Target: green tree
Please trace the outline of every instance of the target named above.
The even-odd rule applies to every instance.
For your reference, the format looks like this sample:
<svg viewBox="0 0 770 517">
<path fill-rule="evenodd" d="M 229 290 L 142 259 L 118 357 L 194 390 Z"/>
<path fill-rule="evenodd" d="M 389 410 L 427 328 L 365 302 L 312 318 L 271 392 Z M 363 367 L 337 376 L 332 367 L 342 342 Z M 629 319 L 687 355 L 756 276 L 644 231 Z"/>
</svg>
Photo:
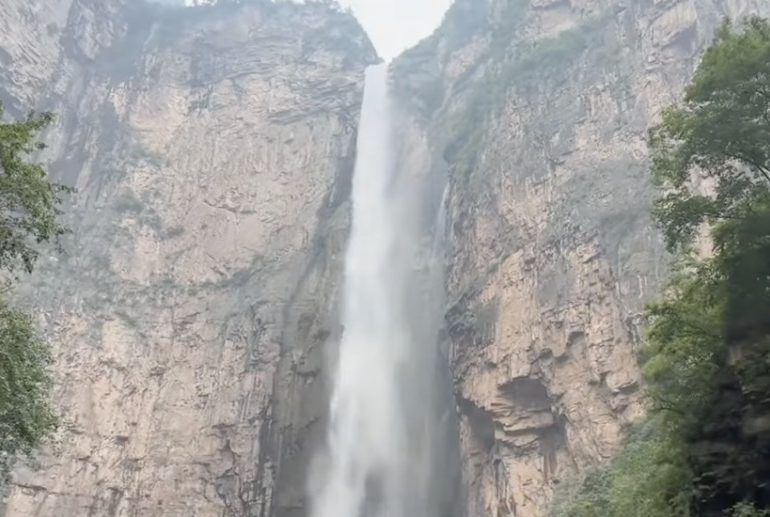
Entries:
<svg viewBox="0 0 770 517">
<path fill-rule="evenodd" d="M 755 18 L 738 27 L 726 22 L 704 57 L 682 102 L 666 111 L 661 124 L 650 132 L 653 177 L 662 193 L 653 209 L 670 249 L 678 254 L 678 264 L 661 299 L 647 308 L 650 324 L 641 356 L 650 412 L 642 433 L 633 433 L 621 454 L 592 479 L 603 479 L 601 484 L 584 482 L 560 516 L 585 517 L 600 515 L 700 516 L 704 515 L 763 516 L 770 507 L 770 21 Z M 713 248 L 707 259 L 692 251 L 693 239 L 700 234 L 708 235 Z"/>
<path fill-rule="evenodd" d="M 551 514 L 555 517 L 686 517 L 690 515 L 688 498 L 681 489 L 689 484 L 692 476 L 680 450 L 681 444 L 660 431 L 659 417 L 655 417 L 638 425 L 629 433 L 625 446 L 613 461 L 608 465 L 589 470 L 583 478 L 567 483 L 558 490 Z"/>
<path fill-rule="evenodd" d="M 56 418 L 48 403 L 49 389 L 51 384 L 47 369 L 51 361 L 51 357 L 48 345 L 38 337 L 30 317 L 9 307 L 6 303 L 0 301 L 0 476 L 6 476 L 15 457 L 30 454 L 54 428 L 56 424 Z"/>
<path fill-rule="evenodd" d="M 53 120 L 50 114 L 32 114 L 22 121 L 3 122 L 3 111 L 0 105 L 0 270 L 15 277 L 18 272 L 31 272 L 38 255 L 38 249 L 41 243 L 54 240 L 65 232 L 65 228 L 57 221 L 63 194 L 70 190 L 50 182 L 43 167 L 31 160 L 31 155 L 45 147 L 38 139 L 39 133 Z M 48 401 L 51 383 L 48 369 L 52 358 L 47 343 L 39 337 L 31 318 L 0 300 L 0 481 L 7 473 L 16 457 L 31 453 L 54 430 L 56 419 Z"/>
<path fill-rule="evenodd" d="M 708 229 L 713 247 L 712 257 L 693 265 L 675 286 L 672 298 L 652 307 L 651 358 L 646 367 L 654 402 L 664 398 L 677 415 L 674 430 L 688 442 L 687 456 L 695 476 L 695 496 L 703 511 L 723 511 L 742 501 L 770 504 L 764 486 L 770 478 L 770 398 L 770 22 L 756 17 L 740 27 L 726 22 L 700 65 L 681 105 L 666 111 L 661 125 L 651 132 L 654 178 L 665 193 L 656 203 L 656 214 L 670 247 L 685 254 L 695 234 Z"/>
<path fill-rule="evenodd" d="M 69 191 L 66 187 L 51 183 L 43 167 L 29 159 L 31 154 L 46 147 L 36 139 L 40 131 L 52 122 L 52 114 L 30 114 L 25 121 L 2 123 L 3 110 L 0 104 L 0 269 L 15 271 L 20 268 L 30 273 L 38 255 L 38 244 L 60 237 L 66 229 L 57 222 L 62 194 Z"/>
<path fill-rule="evenodd" d="M 664 113 L 662 124 L 651 131 L 650 141 L 653 160 L 652 173 L 656 182 L 665 193 L 656 204 L 655 211 L 671 249 L 688 245 L 703 223 L 715 224 L 732 219 L 739 219 L 758 206 L 767 206 L 770 181 L 770 22 L 755 17 L 738 30 L 730 21 L 725 23 L 719 32 L 715 42 L 707 51 L 681 104 L 671 108 Z M 696 187 L 700 180 L 706 180 L 715 192 L 706 192 Z"/>
</svg>

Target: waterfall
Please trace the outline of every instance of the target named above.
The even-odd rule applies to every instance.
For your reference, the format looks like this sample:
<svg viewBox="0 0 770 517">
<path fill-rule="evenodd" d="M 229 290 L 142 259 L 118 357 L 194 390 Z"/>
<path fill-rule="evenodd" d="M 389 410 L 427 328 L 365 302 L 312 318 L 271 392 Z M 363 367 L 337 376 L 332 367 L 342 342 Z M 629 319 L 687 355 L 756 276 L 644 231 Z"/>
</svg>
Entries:
<svg viewBox="0 0 770 517">
<path fill-rule="evenodd" d="M 439 421 L 447 417 L 449 386 L 436 387 L 441 371 L 438 349 L 438 334 L 443 306 L 443 260 L 436 260 L 437 236 L 434 227 L 444 218 L 442 209 L 426 223 L 424 213 L 433 212 L 414 177 L 398 174 L 392 104 L 388 94 L 387 65 L 379 65 L 367 69 L 353 185 L 352 227 L 346 258 L 344 286 L 343 330 L 334 376 L 325 460 L 316 470 L 316 486 L 311 492 L 313 517 L 425 517 L 447 515 L 443 493 L 455 492 L 446 488 L 449 477 L 436 469 L 446 467 L 446 451 L 442 451 L 446 426 L 439 428 Z"/>
</svg>

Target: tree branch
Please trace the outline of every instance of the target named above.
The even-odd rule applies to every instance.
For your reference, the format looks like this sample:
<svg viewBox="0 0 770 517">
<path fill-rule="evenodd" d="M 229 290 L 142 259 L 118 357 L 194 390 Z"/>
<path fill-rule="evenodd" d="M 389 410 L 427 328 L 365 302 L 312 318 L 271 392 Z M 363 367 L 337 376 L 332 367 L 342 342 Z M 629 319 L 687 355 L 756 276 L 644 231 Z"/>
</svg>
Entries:
<svg viewBox="0 0 770 517">
<path fill-rule="evenodd" d="M 757 162 L 752 159 L 742 155 L 733 153 L 725 152 L 724 155 L 729 158 L 744 162 L 757 169 L 764 177 L 770 183 L 770 169 Z"/>
</svg>

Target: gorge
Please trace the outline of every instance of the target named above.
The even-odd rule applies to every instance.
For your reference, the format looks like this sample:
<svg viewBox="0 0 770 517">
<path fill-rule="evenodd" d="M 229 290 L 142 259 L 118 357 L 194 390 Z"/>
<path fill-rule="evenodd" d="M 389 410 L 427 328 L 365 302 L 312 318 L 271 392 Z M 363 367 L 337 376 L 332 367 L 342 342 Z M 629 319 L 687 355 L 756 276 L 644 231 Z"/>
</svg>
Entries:
<svg viewBox="0 0 770 517">
<path fill-rule="evenodd" d="M 648 213 L 651 200 L 646 134 L 665 107 L 678 99 L 723 18 L 770 14 L 770 5 L 760 0 L 456 0 L 435 33 L 384 67 L 356 18 L 324 2 L 291 3 L 251 0 L 185 8 L 125 0 L 4 0 L 0 5 L 0 100 L 13 116 L 32 108 L 57 113 L 43 159 L 56 179 L 77 188 L 64 219 L 73 231 L 20 288 L 20 301 L 37 315 L 54 348 L 55 403 L 64 417 L 56 437 L 34 462 L 19 466 L 0 505 L 0 516 L 354 516 L 363 505 L 367 515 L 469 516 L 544 517 L 555 489 L 576 473 L 613 457 L 629 424 L 642 413 L 636 353 L 642 331 L 641 310 L 666 277 L 667 257 Z"/>
</svg>

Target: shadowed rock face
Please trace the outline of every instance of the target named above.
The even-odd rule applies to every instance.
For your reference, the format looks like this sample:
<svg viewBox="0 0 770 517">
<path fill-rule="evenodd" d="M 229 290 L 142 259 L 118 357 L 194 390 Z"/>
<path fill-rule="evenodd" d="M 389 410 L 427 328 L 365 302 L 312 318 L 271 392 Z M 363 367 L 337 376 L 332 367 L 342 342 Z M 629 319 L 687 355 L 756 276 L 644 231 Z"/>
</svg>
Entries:
<svg viewBox="0 0 770 517">
<path fill-rule="evenodd" d="M 544 516 L 554 487 L 581 468 L 609 458 L 617 449 L 625 426 L 642 412 L 635 350 L 639 341 L 643 304 L 657 293 L 666 271 L 666 258 L 648 213 L 653 194 L 648 178 L 646 134 L 663 107 L 677 100 L 724 16 L 769 15 L 770 5 L 756 0 L 673 0 L 669 1 L 575 0 L 458 0 L 437 32 L 394 63 L 393 81 L 407 110 L 417 114 L 413 131 L 426 137 L 422 162 L 447 165 L 450 172 L 448 203 L 448 347 L 460 417 L 460 438 L 468 517 L 515 515 L 521 517 Z"/>
<path fill-rule="evenodd" d="M 322 433 L 327 401 L 321 346 L 335 336 L 338 281 L 348 225 L 348 195 L 364 67 L 377 59 L 355 19 L 320 5 L 277 5 L 261 0 L 182 10 L 124 0 L 3 0 L 0 11 L 0 98 L 16 113 L 32 107 L 54 110 L 59 116 L 47 139 L 51 146 L 46 156 L 54 176 L 78 189 L 66 218 L 74 233 L 64 241 L 64 254 L 45 257 L 21 294 L 38 314 L 56 350 L 56 403 L 66 415 L 58 438 L 35 468 L 19 468 L 5 504 L 8 516 L 211 516 L 304 515 L 305 468 Z"/>
</svg>

